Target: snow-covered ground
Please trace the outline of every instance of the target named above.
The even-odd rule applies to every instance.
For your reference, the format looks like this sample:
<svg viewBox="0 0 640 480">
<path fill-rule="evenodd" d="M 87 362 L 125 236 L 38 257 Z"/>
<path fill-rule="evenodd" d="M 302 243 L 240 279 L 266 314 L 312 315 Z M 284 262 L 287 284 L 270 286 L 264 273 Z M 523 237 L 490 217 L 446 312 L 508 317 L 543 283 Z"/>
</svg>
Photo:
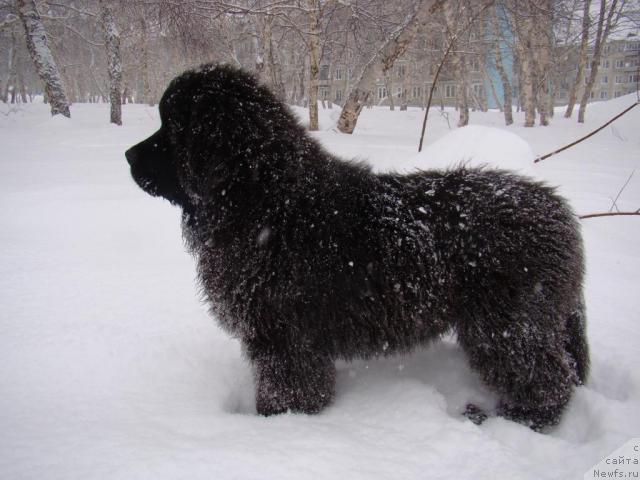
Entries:
<svg viewBox="0 0 640 480">
<path fill-rule="evenodd" d="M 183 250 L 177 209 L 142 192 L 132 181 L 122 152 L 158 128 L 158 109 L 135 105 L 124 106 L 124 127 L 107 125 L 108 105 L 74 105 L 71 120 L 49 117 L 48 107 L 38 103 L 0 117 L 0 479 L 174 478 L 195 479 L 498 479 L 580 479 L 586 470 L 632 437 L 640 436 L 640 217 L 610 217 L 583 221 L 588 267 L 586 290 L 593 371 L 587 387 L 579 388 L 560 426 L 546 436 L 496 417 L 477 427 L 459 414 L 468 401 L 489 406 L 494 399 L 469 368 L 462 350 L 450 339 L 409 355 L 339 365 L 336 402 L 318 416 L 284 415 L 264 419 L 255 414 L 251 373 L 238 345 L 218 328 L 198 299 L 193 261 Z M 581 136 L 634 101 L 635 97 L 591 105 L 585 126 L 556 114 L 551 127 L 522 128 L 522 117 L 506 129 L 498 112 L 472 113 L 473 127 L 439 141 L 449 130 L 446 117 L 432 110 L 426 138 L 427 150 L 415 157 L 422 113 L 418 108 L 403 112 L 379 108 L 364 111 L 354 136 L 342 135 L 331 128 L 339 110 L 323 110 L 318 138 L 328 149 L 343 156 L 369 159 L 378 170 L 497 160 L 558 185 L 579 213 L 606 211 L 631 172 L 640 166 L 640 107 L 585 143 L 534 166 L 531 159 Z M 640 174 L 638 170 L 616 203 L 622 211 L 640 208 Z M 450 126 L 455 130 L 456 113 L 448 111 Z M 498 132 L 481 127 L 496 127 L 514 133 Z"/>
</svg>

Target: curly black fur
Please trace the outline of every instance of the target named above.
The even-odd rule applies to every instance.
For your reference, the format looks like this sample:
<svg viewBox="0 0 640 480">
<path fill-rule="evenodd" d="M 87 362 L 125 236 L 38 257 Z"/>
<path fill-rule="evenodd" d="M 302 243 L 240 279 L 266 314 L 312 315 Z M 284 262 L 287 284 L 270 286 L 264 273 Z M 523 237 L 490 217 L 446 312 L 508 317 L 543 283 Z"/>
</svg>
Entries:
<svg viewBox="0 0 640 480">
<path fill-rule="evenodd" d="M 447 171 L 426 171 L 409 175 L 372 173 L 365 165 L 343 161 L 328 153 L 306 133 L 283 104 L 245 72 L 226 66 L 206 65 L 173 79 L 160 103 L 161 130 L 126 153 L 135 180 L 147 193 L 164 197 L 183 209 L 183 231 L 190 249 L 198 260 L 199 276 L 215 316 L 226 330 L 240 339 L 256 370 L 256 399 L 258 412 L 266 415 L 289 411 L 317 413 L 334 397 L 335 359 L 361 358 L 409 350 L 454 330 L 472 365 L 501 396 L 500 414 L 540 429 L 558 422 L 575 386 L 585 381 L 589 364 L 582 297 L 583 257 L 579 227 L 567 203 L 549 187 L 503 171 L 463 168 Z"/>
</svg>

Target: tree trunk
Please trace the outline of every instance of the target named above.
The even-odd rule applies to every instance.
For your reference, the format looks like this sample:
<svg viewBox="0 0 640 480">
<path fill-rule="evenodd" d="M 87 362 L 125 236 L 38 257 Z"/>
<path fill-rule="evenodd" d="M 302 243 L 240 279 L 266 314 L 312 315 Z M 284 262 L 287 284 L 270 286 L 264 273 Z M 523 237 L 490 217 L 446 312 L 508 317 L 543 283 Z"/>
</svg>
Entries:
<svg viewBox="0 0 640 480">
<path fill-rule="evenodd" d="M 69 104 L 56 63 L 48 44 L 47 34 L 36 7 L 34 0 L 17 0 L 18 13 L 24 27 L 27 47 L 38 74 L 45 86 L 45 93 L 49 100 L 52 115 L 60 114 L 70 118 Z"/>
<path fill-rule="evenodd" d="M 16 86 L 17 70 L 16 63 L 17 65 L 17 50 L 15 29 L 11 28 L 11 43 L 9 48 L 6 81 L 2 93 L 2 102 L 7 103 L 9 99 L 9 91 L 12 85 L 15 91 Z"/>
<path fill-rule="evenodd" d="M 390 110 L 393 111 L 395 110 L 395 104 L 393 95 L 391 78 L 389 78 L 393 75 L 388 72 L 385 72 L 384 77 L 384 84 L 387 94 L 387 98 L 388 98 Z"/>
<path fill-rule="evenodd" d="M 17 82 L 19 86 L 20 97 L 23 104 L 28 102 L 28 100 L 26 91 L 26 87 L 22 73 L 17 76 Z"/>
<path fill-rule="evenodd" d="M 394 34 L 390 36 L 387 40 L 366 64 L 346 100 L 339 119 L 337 127 L 340 132 L 350 134 L 354 132 L 360 112 L 367 102 L 379 72 L 383 74 L 392 67 L 396 59 L 403 55 L 414 38 L 419 28 L 426 24 L 431 14 L 444 4 L 444 0 L 421 0 Z"/>
<path fill-rule="evenodd" d="M 120 49 L 120 36 L 113 16 L 111 0 L 99 0 L 101 21 L 105 39 L 105 43 L 108 68 L 110 109 L 110 122 L 118 125 L 122 125 L 122 96 L 121 92 L 122 74 L 122 63 Z"/>
<path fill-rule="evenodd" d="M 586 107 L 595 82 L 601 57 L 603 46 L 606 42 L 612 25 L 613 17 L 617 7 L 617 0 L 612 0 L 607 14 L 607 4 L 606 0 L 601 0 L 596 37 L 594 47 L 594 54 L 591 63 L 591 71 L 584 89 L 579 108 L 578 117 L 578 122 L 583 124 L 586 111 Z"/>
<path fill-rule="evenodd" d="M 569 101 L 567 104 L 567 109 L 564 113 L 565 118 L 571 118 L 578 96 L 578 91 L 583 82 L 581 81 L 584 74 L 584 70 L 587 65 L 587 56 L 589 44 L 589 27 L 591 22 L 591 18 L 589 14 L 589 10 L 591 7 L 591 0 L 584 0 L 584 9 L 582 13 L 582 37 L 580 40 L 580 58 L 578 62 L 578 70 L 576 73 L 576 77 L 569 91 Z"/>
<path fill-rule="evenodd" d="M 400 111 L 406 111 L 408 107 L 409 88 L 409 84 L 410 72 L 405 71 L 403 76 L 401 80 L 401 96 Z M 406 66 L 409 67 L 409 65 Z"/>
<path fill-rule="evenodd" d="M 549 0 L 542 1 L 536 0 L 536 8 L 530 10 L 533 20 L 531 26 L 532 41 L 531 44 L 531 51 L 535 72 L 535 78 L 536 82 L 535 86 L 536 104 L 539 115 L 539 124 L 543 126 L 548 126 L 552 108 L 551 102 L 550 87 L 550 72 L 552 68 L 551 61 L 551 39 L 552 33 L 551 16 L 552 6 Z"/>
<path fill-rule="evenodd" d="M 274 17 L 266 14 L 263 18 L 255 15 L 250 17 L 250 24 L 256 56 L 255 61 L 255 69 L 258 80 L 268 87 L 280 100 L 285 101 L 286 98 L 284 85 L 282 81 L 282 74 L 277 51 L 274 50 L 272 29 Z"/>
<path fill-rule="evenodd" d="M 320 4 L 319 0 L 309 0 L 309 9 L 310 31 L 308 35 L 308 44 L 310 65 L 309 72 L 309 114 L 310 118 L 309 131 L 315 131 L 319 130 L 318 115 L 318 93 L 319 81 L 320 59 L 319 34 L 320 36 L 319 14 Z"/>
<path fill-rule="evenodd" d="M 512 102 L 512 90 L 510 80 L 503 63 L 501 43 L 500 41 L 502 37 L 500 30 L 500 24 L 497 9 L 497 7 L 494 7 L 491 17 L 493 31 L 495 38 L 494 45 L 495 65 L 501 80 L 503 92 L 502 112 L 503 110 L 506 125 L 510 125 L 513 123 Z"/>
<path fill-rule="evenodd" d="M 535 99 L 534 82 L 535 68 L 533 60 L 532 47 L 532 21 L 527 10 L 522 17 L 517 20 L 518 30 L 518 37 L 516 44 L 519 60 L 519 80 L 522 102 L 522 106 L 525 113 L 525 127 L 533 127 L 535 124 Z"/>
<path fill-rule="evenodd" d="M 456 52 L 457 40 L 454 36 L 454 32 L 458 32 L 457 24 L 462 21 L 461 14 L 452 2 L 446 2 L 444 8 L 445 17 L 449 34 L 452 38 L 453 42 L 453 51 L 451 56 L 451 60 L 456 83 L 456 107 L 459 113 L 458 127 L 462 127 L 468 125 L 469 121 L 468 91 L 468 70 L 467 61 L 463 53 Z"/>
<path fill-rule="evenodd" d="M 142 86 L 142 97 L 141 102 L 136 98 L 136 103 L 145 103 L 152 107 L 154 104 L 151 91 L 149 76 L 149 49 L 148 40 L 147 23 L 146 19 L 142 18 L 140 20 L 141 44 L 141 64 Z"/>
</svg>

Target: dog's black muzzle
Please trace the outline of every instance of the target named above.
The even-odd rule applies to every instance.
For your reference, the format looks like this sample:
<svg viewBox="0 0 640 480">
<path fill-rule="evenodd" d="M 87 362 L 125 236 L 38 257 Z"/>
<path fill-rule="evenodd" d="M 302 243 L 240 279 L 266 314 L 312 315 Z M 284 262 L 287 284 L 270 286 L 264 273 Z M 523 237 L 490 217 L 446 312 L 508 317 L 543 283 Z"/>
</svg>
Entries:
<svg viewBox="0 0 640 480">
<path fill-rule="evenodd" d="M 176 204 L 183 205 L 186 199 L 184 192 L 179 183 L 173 150 L 166 140 L 162 128 L 148 138 L 127 150 L 125 156 L 131 168 L 131 174 L 136 183 L 146 192 L 154 196 L 161 196 Z"/>
</svg>

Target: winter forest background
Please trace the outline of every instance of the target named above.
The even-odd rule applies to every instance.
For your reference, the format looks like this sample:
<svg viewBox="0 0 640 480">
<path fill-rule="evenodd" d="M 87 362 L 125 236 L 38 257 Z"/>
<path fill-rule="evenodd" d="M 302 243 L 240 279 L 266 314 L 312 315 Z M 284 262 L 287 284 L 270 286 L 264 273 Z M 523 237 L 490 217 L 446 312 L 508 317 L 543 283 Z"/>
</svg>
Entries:
<svg viewBox="0 0 640 480">
<path fill-rule="evenodd" d="M 640 61 L 640 2 L 636 0 L 0 0 L 0 432 L 0 479 L 365 479 L 555 480 L 638 477 L 637 453 L 618 453 L 609 464 L 599 462 L 640 433 L 640 306 L 640 109 L 637 105 Z M 557 188 L 580 217 L 586 255 L 585 297 L 592 366 L 587 384 L 578 388 L 560 424 L 546 435 L 495 416 L 477 427 L 461 414 L 470 402 L 490 412 L 498 400 L 471 368 L 454 336 L 407 354 L 337 363 L 336 401 L 319 415 L 281 415 L 265 418 L 256 414 L 252 371 L 237 342 L 220 329 L 199 297 L 194 260 L 184 250 L 178 208 L 144 193 L 132 180 L 124 152 L 160 127 L 157 103 L 168 82 L 180 71 L 207 62 L 226 62 L 252 71 L 277 94 L 323 147 L 340 158 L 364 160 L 377 172 L 454 167 L 463 163 L 511 169 Z M 533 159 L 584 137 L 629 108 L 628 112 L 577 145 L 536 164 Z M 428 112 L 424 142 L 418 142 Z"/>
<path fill-rule="evenodd" d="M 519 0 L 373 0 L 223 1 L 219 0 L 167 1 L 70 0 L 66 1 L 6 0 L 0 1 L 0 94 L 4 103 L 29 102 L 43 91 L 53 110 L 67 116 L 69 102 L 112 102 L 112 122 L 121 123 L 119 103 L 156 104 L 169 80 L 183 70 L 207 62 L 226 62 L 254 71 L 282 100 L 294 105 L 309 106 L 310 130 L 318 130 L 318 99 L 324 108 L 343 107 L 337 128 L 349 134 L 354 130 L 361 107 L 382 104 L 406 110 L 407 106 L 454 105 L 459 112 L 458 126 L 469 124 L 469 111 L 496 108 L 503 110 L 506 124 L 511 124 L 513 109 L 525 111 L 525 126 L 548 125 L 556 105 L 567 105 L 565 115 L 570 116 L 575 105 L 579 106 L 578 121 L 583 121 L 587 102 L 617 97 L 636 90 L 640 65 L 640 5 L 637 0 Z"/>
</svg>

